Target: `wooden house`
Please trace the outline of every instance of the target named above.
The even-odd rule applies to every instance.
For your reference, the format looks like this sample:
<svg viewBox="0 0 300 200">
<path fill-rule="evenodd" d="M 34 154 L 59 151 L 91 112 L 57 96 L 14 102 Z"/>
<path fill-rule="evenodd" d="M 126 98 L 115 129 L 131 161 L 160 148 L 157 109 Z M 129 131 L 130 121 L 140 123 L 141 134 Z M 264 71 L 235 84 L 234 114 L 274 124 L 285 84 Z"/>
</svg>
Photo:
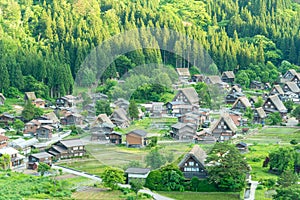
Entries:
<svg viewBox="0 0 300 200">
<path fill-rule="evenodd" d="M 296 83 L 298 86 L 299 88 L 300 86 L 300 73 L 296 73 L 292 79 L 291 80 L 291 81 Z"/>
<path fill-rule="evenodd" d="M 34 100 L 33 99 L 32 104 L 39 108 L 44 108 L 45 106 L 45 101 L 43 99 L 39 98 L 38 98 Z"/>
<path fill-rule="evenodd" d="M 127 116 L 127 112 L 122 108 L 119 108 L 115 110 L 112 114 L 110 118 L 114 125 L 115 125 L 121 128 L 125 128 L 129 126 L 130 124 L 130 120 Z"/>
<path fill-rule="evenodd" d="M 202 124 L 202 121 L 200 121 L 201 119 L 201 114 L 199 113 L 195 114 L 197 113 L 189 112 L 191 113 L 187 113 L 178 117 L 178 122 L 184 123 L 188 124 L 187 123 L 193 124 L 197 127 L 201 126 L 199 125 Z"/>
<path fill-rule="evenodd" d="M 203 149 L 202 149 L 197 145 L 195 145 L 190 152 L 185 155 L 178 165 L 179 169 L 182 171 L 185 178 L 190 180 L 191 179 L 194 177 L 196 177 L 202 179 L 207 178 L 208 174 L 205 167 L 205 162 L 207 155 Z"/>
<path fill-rule="evenodd" d="M 223 82 L 220 76 L 215 76 L 217 75 L 213 76 L 207 76 L 205 80 L 205 83 L 208 84 L 221 84 Z"/>
<path fill-rule="evenodd" d="M 8 125 L 9 124 L 13 124 L 15 120 L 15 117 L 12 115 L 5 113 L 4 113 L 0 115 L 0 124 Z"/>
<path fill-rule="evenodd" d="M 181 140 L 192 140 L 194 136 L 195 135 L 197 130 L 197 126 L 195 124 L 187 123 L 183 123 L 179 122 L 171 126 L 171 131 L 170 133 L 173 138 Z"/>
<path fill-rule="evenodd" d="M 265 120 L 267 116 L 267 115 L 262 107 L 258 107 L 260 108 L 255 108 L 254 110 L 254 114 L 253 118 L 254 117 L 253 119 L 254 123 L 259 124 L 263 124 L 263 125 L 265 124 Z"/>
<path fill-rule="evenodd" d="M 187 81 L 190 77 L 190 75 L 189 68 L 176 68 L 176 71 L 178 75 L 180 80 L 185 80 Z"/>
<path fill-rule="evenodd" d="M 61 120 L 61 124 L 66 125 L 82 125 L 83 121 L 83 119 L 82 115 L 75 113 L 73 113 L 67 112 L 63 118 Z"/>
<path fill-rule="evenodd" d="M 233 121 L 228 113 L 224 113 L 212 126 L 210 129 L 210 133 L 218 140 L 216 141 L 223 141 L 231 139 L 236 133 L 237 129 L 237 128 Z"/>
<path fill-rule="evenodd" d="M 38 143 L 39 142 L 38 139 L 34 138 L 32 138 L 28 140 L 26 140 L 22 138 L 19 138 L 14 140 L 9 143 L 9 146 L 14 148 L 18 150 L 18 151 L 24 155 L 26 155 L 30 153 L 31 153 L 32 146 Z"/>
<path fill-rule="evenodd" d="M 176 101 L 172 101 L 174 102 L 169 102 L 166 104 L 167 110 L 168 113 L 173 115 L 174 116 L 180 116 L 190 112 L 197 111 L 199 109 L 199 105 L 193 105 L 185 104 L 184 102 Z"/>
<path fill-rule="evenodd" d="M 225 99 L 225 103 L 228 104 L 233 104 L 239 97 L 246 96 L 242 93 L 242 89 L 240 88 L 236 85 L 234 85 L 226 96 Z"/>
<path fill-rule="evenodd" d="M 125 170 L 126 179 L 126 183 L 128 184 L 129 183 L 131 179 L 143 179 L 145 180 L 148 176 L 151 170 L 148 168 L 143 168 L 131 167 Z"/>
<path fill-rule="evenodd" d="M 243 97 L 239 97 L 235 102 L 232 107 L 232 110 L 245 111 L 247 107 L 248 108 L 251 108 L 251 104 L 246 96 L 241 96 Z"/>
<path fill-rule="evenodd" d="M 203 82 L 205 78 L 204 75 L 200 74 L 195 74 L 194 76 L 193 74 L 191 78 L 192 82 Z"/>
<path fill-rule="evenodd" d="M 47 141 L 52 139 L 53 127 L 52 127 L 48 125 L 44 125 L 37 129 L 36 134 L 38 140 Z"/>
<path fill-rule="evenodd" d="M 122 134 L 118 132 L 112 131 L 114 132 L 112 132 L 108 135 L 110 143 L 117 144 L 122 144 Z"/>
<path fill-rule="evenodd" d="M 0 105 L 4 105 L 6 99 L 2 93 L 0 93 Z"/>
<path fill-rule="evenodd" d="M 282 77 L 283 79 L 290 80 L 294 77 L 297 73 L 295 69 L 289 69 Z"/>
<path fill-rule="evenodd" d="M 83 143 L 80 139 L 71 139 L 67 140 L 63 140 L 59 141 L 51 146 L 51 147 L 48 151 L 48 153 L 52 154 L 56 159 L 63 159 L 68 158 L 79 157 L 84 156 L 86 152 L 85 150 L 85 146 Z"/>
<path fill-rule="evenodd" d="M 286 82 L 283 86 L 283 90 L 286 94 L 286 92 L 291 92 L 299 95 L 300 93 L 300 89 L 296 83 L 294 82 Z"/>
<path fill-rule="evenodd" d="M 37 99 L 35 93 L 36 92 L 25 92 L 24 99 L 25 102 L 30 102 L 31 103 Z"/>
<path fill-rule="evenodd" d="M 247 144 L 243 142 L 240 142 L 235 145 L 238 150 L 242 153 L 244 153 L 248 152 L 248 145 Z"/>
<path fill-rule="evenodd" d="M 151 116 L 157 118 L 163 117 L 162 116 L 165 110 L 164 109 L 164 103 L 162 102 L 152 102 L 152 106 L 150 112 L 151 112 Z"/>
<path fill-rule="evenodd" d="M 37 131 L 37 129 L 39 129 L 41 125 L 41 123 L 37 120 L 33 119 L 35 120 L 32 120 L 26 123 L 25 126 L 23 133 L 26 135 L 28 135 L 35 136 Z"/>
<path fill-rule="evenodd" d="M 143 130 L 134 130 L 126 134 L 126 146 L 129 147 L 142 147 L 147 146 L 147 132 L 146 132 Z"/>
<path fill-rule="evenodd" d="M 49 165 L 50 167 L 52 164 L 52 157 L 54 156 L 46 152 L 39 152 L 41 153 L 37 153 L 29 155 L 28 162 L 28 168 L 31 169 L 36 170 L 38 167 L 38 163 L 44 163 Z"/>
<path fill-rule="evenodd" d="M 9 138 L 3 135 L 0 135 L 0 149 L 3 148 L 7 147 L 8 142 Z"/>
<path fill-rule="evenodd" d="M 235 77 L 235 75 L 233 71 L 226 71 L 222 73 L 221 80 L 224 82 L 231 84 L 233 84 Z"/>
<path fill-rule="evenodd" d="M 123 108 L 124 110 L 128 110 L 130 103 L 130 102 L 122 98 L 118 98 L 115 102 L 114 100 L 114 106 L 115 104 L 116 108 Z"/>
<path fill-rule="evenodd" d="M 281 86 L 279 85 L 274 85 L 269 94 L 270 95 L 277 95 L 281 98 L 282 96 L 283 98 L 284 92 Z"/>
<path fill-rule="evenodd" d="M 56 99 L 56 106 L 59 107 L 73 107 L 75 105 L 76 97 L 72 95 L 67 95 L 63 97 L 61 97 Z"/>
<path fill-rule="evenodd" d="M 287 113 L 287 110 L 283 103 L 278 96 L 279 95 L 272 95 L 271 97 L 270 95 L 264 103 L 263 106 L 264 111 L 268 114 L 276 112 L 279 112 L 283 118 L 284 117 L 285 117 Z"/>
<path fill-rule="evenodd" d="M 250 85 L 250 89 L 260 90 L 265 88 L 264 87 L 262 83 L 258 81 L 252 80 L 254 81 L 251 81 Z"/>
<path fill-rule="evenodd" d="M 9 169 L 14 169 L 19 168 L 24 166 L 24 158 L 25 158 L 24 156 L 19 154 L 19 152 L 15 149 L 11 147 L 8 147 L 0 149 L 0 157 L 4 155 L 5 154 L 10 156 L 10 161 L 9 166 L 5 167 Z"/>
<path fill-rule="evenodd" d="M 251 108 L 255 108 L 255 103 L 259 102 L 258 101 L 258 96 L 251 96 L 250 98 L 249 96 L 249 101 L 251 105 Z"/>
<path fill-rule="evenodd" d="M 184 104 L 193 105 L 199 105 L 199 99 L 198 94 L 195 89 L 196 88 L 191 87 L 189 88 L 183 88 L 179 89 L 176 95 L 173 100 L 173 102 L 183 102 Z"/>
</svg>

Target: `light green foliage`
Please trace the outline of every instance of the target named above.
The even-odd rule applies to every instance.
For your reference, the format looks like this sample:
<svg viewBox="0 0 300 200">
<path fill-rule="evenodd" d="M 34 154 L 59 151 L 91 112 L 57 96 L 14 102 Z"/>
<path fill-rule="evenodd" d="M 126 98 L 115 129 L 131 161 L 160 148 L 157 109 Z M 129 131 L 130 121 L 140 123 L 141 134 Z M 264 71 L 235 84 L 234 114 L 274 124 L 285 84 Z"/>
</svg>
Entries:
<svg viewBox="0 0 300 200">
<path fill-rule="evenodd" d="M 71 191 L 68 182 L 64 181 L 58 181 L 48 177 L 33 176 L 19 173 L 11 172 L 2 172 L 0 175 L 0 195 L 1 193 L 0 200 L 10 199 L 22 199 L 26 198 L 33 199 L 51 199 L 56 198 L 60 199 L 65 198 L 71 198 Z"/>
<path fill-rule="evenodd" d="M 16 119 L 14 122 L 13 126 L 17 131 L 21 131 L 24 127 L 24 122 L 20 121 L 22 120 Z"/>
<path fill-rule="evenodd" d="M 39 162 L 38 168 L 38 172 L 40 172 L 41 176 L 44 176 L 45 172 L 48 172 L 51 168 L 48 164 L 41 162 Z"/>
<path fill-rule="evenodd" d="M 136 193 L 137 196 L 139 189 L 140 191 L 143 187 L 145 183 L 145 180 L 143 179 L 131 179 L 129 185 L 130 183 L 131 189 L 132 190 Z"/>
<path fill-rule="evenodd" d="M 300 188 L 299 184 L 295 184 L 295 185 L 288 187 L 282 187 L 276 190 L 276 193 L 273 197 L 274 200 L 282 200 L 282 199 L 286 200 L 290 200 L 299 199 L 300 193 Z"/>
<path fill-rule="evenodd" d="M 291 186 L 295 184 L 297 184 L 298 180 L 298 175 L 296 174 L 292 171 L 284 171 L 280 176 L 278 180 L 279 187 L 280 186 L 284 188 Z"/>
<path fill-rule="evenodd" d="M 292 114 L 295 118 L 296 116 L 296 119 L 300 120 L 300 105 L 299 105 L 293 110 Z"/>
<path fill-rule="evenodd" d="M 39 108 L 34 106 L 31 102 L 27 102 L 29 103 L 26 103 L 22 112 L 22 117 L 27 121 L 29 121 L 35 118 L 39 117 L 43 114 L 43 110 Z"/>
<path fill-rule="evenodd" d="M 282 123 L 282 118 L 279 112 L 274 112 L 276 113 L 272 113 L 268 115 L 267 119 L 267 123 L 271 125 L 276 125 L 280 123 L 281 121 Z"/>
<path fill-rule="evenodd" d="M 101 177 L 105 186 L 111 188 L 113 190 L 117 189 L 118 185 L 116 184 L 121 183 L 125 183 L 125 179 L 124 172 L 123 170 L 117 168 L 107 167 L 104 171 Z"/>
<path fill-rule="evenodd" d="M 9 168 L 10 166 L 10 162 L 11 160 L 10 155 L 6 154 L 3 154 L 0 158 L 0 165 L 1 169 L 4 169 L 5 170 Z"/>
</svg>

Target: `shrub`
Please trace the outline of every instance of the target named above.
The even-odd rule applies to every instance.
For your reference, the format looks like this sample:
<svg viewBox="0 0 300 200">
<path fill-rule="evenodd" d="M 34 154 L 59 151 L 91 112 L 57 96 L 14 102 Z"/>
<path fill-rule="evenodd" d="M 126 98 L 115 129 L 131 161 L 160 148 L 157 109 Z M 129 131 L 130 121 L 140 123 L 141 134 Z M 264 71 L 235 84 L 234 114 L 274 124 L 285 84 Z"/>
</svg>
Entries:
<svg viewBox="0 0 300 200">
<path fill-rule="evenodd" d="M 296 145 L 299 143 L 294 139 L 293 139 L 289 142 L 291 143 L 289 144 Z"/>
<path fill-rule="evenodd" d="M 263 190 L 264 189 L 263 185 L 258 185 L 256 189 L 259 190 Z"/>
</svg>

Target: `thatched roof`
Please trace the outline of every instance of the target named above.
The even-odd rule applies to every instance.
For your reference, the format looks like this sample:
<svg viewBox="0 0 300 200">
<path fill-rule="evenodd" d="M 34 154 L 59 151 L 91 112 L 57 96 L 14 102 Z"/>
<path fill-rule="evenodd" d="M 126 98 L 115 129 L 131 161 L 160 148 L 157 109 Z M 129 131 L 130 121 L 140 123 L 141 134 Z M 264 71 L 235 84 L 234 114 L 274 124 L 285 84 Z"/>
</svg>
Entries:
<svg viewBox="0 0 300 200">
<path fill-rule="evenodd" d="M 51 120 L 55 123 L 61 122 L 60 121 L 54 112 L 49 112 L 51 113 L 48 113 L 44 115 L 47 119 Z"/>
<path fill-rule="evenodd" d="M 208 76 L 207 78 L 209 81 L 209 83 L 214 84 L 218 84 L 222 83 L 222 81 L 220 77 L 221 76 Z"/>
<path fill-rule="evenodd" d="M 6 100 L 6 99 L 2 93 L 0 93 L 0 98 L 4 100 Z"/>
<path fill-rule="evenodd" d="M 223 72 L 222 76 L 226 76 L 228 78 L 233 78 L 234 80 L 235 76 L 235 75 L 233 71 L 227 71 Z"/>
<path fill-rule="evenodd" d="M 184 165 L 189 158 L 193 157 L 195 161 L 196 161 L 204 166 L 205 164 L 205 160 L 207 156 L 206 152 L 201 148 L 197 145 L 195 145 L 190 152 L 185 155 L 183 159 L 182 159 L 178 165 L 180 167 L 184 167 Z"/>
<path fill-rule="evenodd" d="M 27 100 L 31 100 L 32 101 L 37 99 L 35 93 L 36 92 L 25 92 L 25 97 Z"/>
<path fill-rule="evenodd" d="M 280 85 L 274 85 L 273 89 L 271 90 L 275 89 L 278 93 L 278 94 L 283 95 L 284 93 L 284 92 Z"/>
<path fill-rule="evenodd" d="M 198 94 L 195 89 L 196 88 L 191 87 L 187 88 L 183 88 L 178 90 L 181 91 L 186 97 L 191 104 L 197 104 L 199 103 L 199 99 Z"/>
<path fill-rule="evenodd" d="M 234 108 L 238 103 L 239 102 L 240 102 L 246 107 L 251 107 L 251 104 L 246 96 L 242 96 L 238 98 L 235 102 L 232 107 Z"/>
<path fill-rule="evenodd" d="M 286 86 L 294 93 L 299 93 L 300 91 L 299 87 L 298 86 L 295 82 L 286 82 L 284 86 L 285 87 Z"/>
<path fill-rule="evenodd" d="M 189 69 L 187 68 L 176 68 L 176 70 L 179 76 L 185 76 L 189 77 L 190 75 Z"/>
<path fill-rule="evenodd" d="M 272 95 L 271 97 L 270 95 L 266 101 L 267 102 L 269 100 L 272 102 L 279 112 L 286 112 L 287 110 L 285 106 L 281 100 L 279 99 L 278 95 Z"/>
<path fill-rule="evenodd" d="M 210 132 L 213 132 L 218 126 L 221 121 L 224 120 L 224 121 L 230 129 L 232 132 L 236 132 L 237 130 L 237 128 L 234 122 L 231 118 L 229 114 L 230 113 L 223 113 L 217 121 L 218 122 L 214 123 L 210 129 Z"/>
<path fill-rule="evenodd" d="M 262 107 L 258 107 L 260 108 L 256 108 L 256 110 L 260 118 L 262 118 L 262 119 L 267 117 L 267 114 L 265 112 Z"/>
<path fill-rule="evenodd" d="M 130 121 L 128 117 L 127 118 L 127 114 L 126 112 L 123 108 L 119 108 L 117 109 L 113 112 L 112 117 L 111 119 L 115 120 L 116 119 L 124 121 Z"/>
</svg>

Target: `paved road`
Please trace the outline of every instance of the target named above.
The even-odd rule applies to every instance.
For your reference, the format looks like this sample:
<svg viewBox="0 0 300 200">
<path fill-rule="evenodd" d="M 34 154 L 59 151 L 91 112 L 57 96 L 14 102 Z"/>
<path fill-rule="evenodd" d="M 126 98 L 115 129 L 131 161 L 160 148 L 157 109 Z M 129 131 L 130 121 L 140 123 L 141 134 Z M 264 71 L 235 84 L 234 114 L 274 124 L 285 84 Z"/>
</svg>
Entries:
<svg viewBox="0 0 300 200">
<path fill-rule="evenodd" d="M 255 200 L 255 193 L 258 183 L 258 181 L 250 181 L 251 185 L 250 189 L 250 193 L 249 198 L 245 198 L 245 200 Z"/>
<path fill-rule="evenodd" d="M 68 173 L 73 174 L 84 177 L 97 181 L 102 182 L 102 179 L 99 177 L 95 175 L 89 174 L 82 172 L 77 171 L 75 170 L 63 167 L 54 165 L 52 165 L 52 169 L 57 169 L 57 170 L 61 169 L 64 172 Z M 155 200 L 172 200 L 171 198 L 165 197 L 156 193 L 153 192 L 148 189 L 143 189 L 139 191 L 139 192 L 148 194 L 152 196 Z M 126 188 L 130 188 L 130 185 L 126 184 L 119 184 L 120 187 Z"/>
</svg>

